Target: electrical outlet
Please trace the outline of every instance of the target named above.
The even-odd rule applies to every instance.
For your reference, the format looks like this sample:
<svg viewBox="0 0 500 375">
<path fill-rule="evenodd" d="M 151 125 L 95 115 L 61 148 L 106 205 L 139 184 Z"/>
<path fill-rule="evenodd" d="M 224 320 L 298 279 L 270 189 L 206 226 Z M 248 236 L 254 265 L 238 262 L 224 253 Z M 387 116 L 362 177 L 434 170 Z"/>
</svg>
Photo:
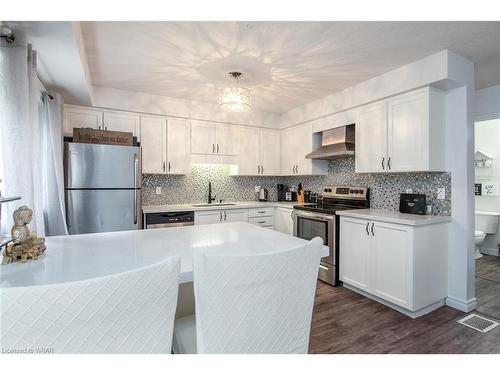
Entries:
<svg viewBox="0 0 500 375">
<path fill-rule="evenodd" d="M 413 193 L 413 189 L 411 188 L 407 188 L 405 191 L 405 193 L 410 194 L 412 194 Z"/>
<path fill-rule="evenodd" d="M 162 188 L 160 187 L 156 187 L 155 191 L 157 195 L 160 195 L 162 192 Z"/>
<path fill-rule="evenodd" d="M 258 193 L 260 192 L 261 187 L 259 186 L 255 186 L 254 189 L 255 192 Z"/>
<path fill-rule="evenodd" d="M 444 188 L 438 188 L 437 191 L 437 199 L 442 200 L 446 199 L 446 189 Z"/>
</svg>

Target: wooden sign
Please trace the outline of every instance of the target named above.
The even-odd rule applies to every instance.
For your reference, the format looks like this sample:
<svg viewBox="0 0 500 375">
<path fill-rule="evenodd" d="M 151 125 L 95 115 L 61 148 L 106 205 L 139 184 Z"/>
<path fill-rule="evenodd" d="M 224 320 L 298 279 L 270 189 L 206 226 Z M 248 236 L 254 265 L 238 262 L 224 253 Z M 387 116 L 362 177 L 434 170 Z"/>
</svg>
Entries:
<svg viewBox="0 0 500 375">
<path fill-rule="evenodd" d="M 123 132 L 103 130 L 98 130 L 90 128 L 73 128 L 73 142 L 80 143 L 105 144 L 114 145 L 133 146 L 133 134 L 129 132 Z"/>
</svg>

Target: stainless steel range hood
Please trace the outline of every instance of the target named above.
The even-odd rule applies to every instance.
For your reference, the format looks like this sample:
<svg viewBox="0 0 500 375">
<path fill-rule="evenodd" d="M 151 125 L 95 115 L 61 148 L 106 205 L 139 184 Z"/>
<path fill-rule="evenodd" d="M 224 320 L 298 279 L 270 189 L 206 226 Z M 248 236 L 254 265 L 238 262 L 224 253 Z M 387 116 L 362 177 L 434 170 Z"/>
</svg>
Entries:
<svg viewBox="0 0 500 375">
<path fill-rule="evenodd" d="M 310 159 L 331 160 L 344 155 L 354 155 L 355 147 L 355 125 L 353 124 L 323 131 L 322 134 L 322 146 L 307 155 L 306 158 Z"/>
</svg>

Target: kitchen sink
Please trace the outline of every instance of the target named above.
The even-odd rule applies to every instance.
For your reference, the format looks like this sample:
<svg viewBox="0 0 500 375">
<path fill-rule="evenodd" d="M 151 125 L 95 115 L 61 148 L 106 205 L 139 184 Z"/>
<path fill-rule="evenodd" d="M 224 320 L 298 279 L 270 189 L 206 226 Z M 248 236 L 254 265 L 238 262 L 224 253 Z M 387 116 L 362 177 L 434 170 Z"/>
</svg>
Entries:
<svg viewBox="0 0 500 375">
<path fill-rule="evenodd" d="M 232 206 L 237 204 L 235 203 L 212 203 L 210 204 L 195 204 L 191 206 L 196 207 L 213 207 L 228 206 Z"/>
</svg>

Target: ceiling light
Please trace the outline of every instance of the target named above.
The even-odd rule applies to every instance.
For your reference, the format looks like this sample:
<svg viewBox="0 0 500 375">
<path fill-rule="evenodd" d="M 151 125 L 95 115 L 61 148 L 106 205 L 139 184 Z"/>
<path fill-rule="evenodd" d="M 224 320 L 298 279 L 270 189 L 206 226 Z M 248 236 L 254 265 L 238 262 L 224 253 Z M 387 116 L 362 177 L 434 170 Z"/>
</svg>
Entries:
<svg viewBox="0 0 500 375">
<path fill-rule="evenodd" d="M 229 75 L 236 81 L 234 86 L 222 88 L 219 91 L 219 103 L 221 108 L 226 111 L 233 112 L 243 112 L 251 110 L 251 90 L 247 88 L 241 87 L 239 84 L 239 79 L 243 73 L 237 72 L 230 72 Z"/>
</svg>

